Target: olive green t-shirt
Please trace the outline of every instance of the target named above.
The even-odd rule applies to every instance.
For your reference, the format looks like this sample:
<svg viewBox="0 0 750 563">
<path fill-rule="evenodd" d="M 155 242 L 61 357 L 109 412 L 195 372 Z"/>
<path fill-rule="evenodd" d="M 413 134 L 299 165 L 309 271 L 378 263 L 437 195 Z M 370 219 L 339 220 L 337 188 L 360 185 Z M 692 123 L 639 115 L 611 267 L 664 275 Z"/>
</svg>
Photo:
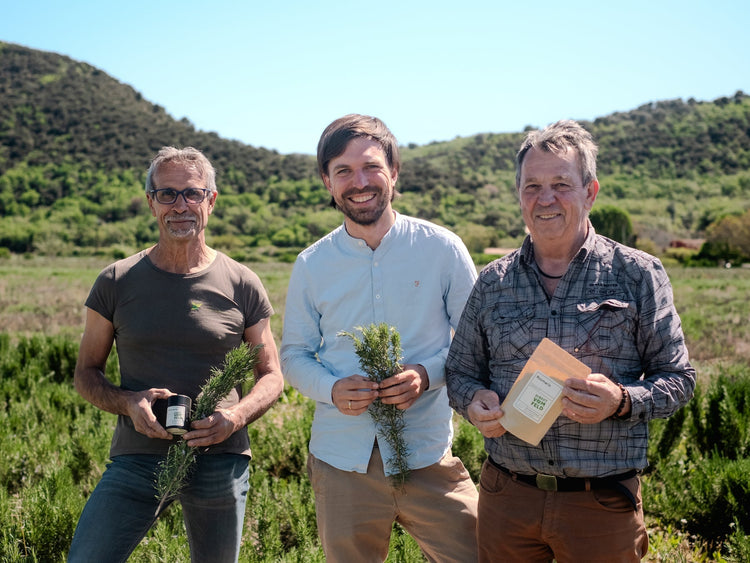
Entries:
<svg viewBox="0 0 750 563">
<path fill-rule="evenodd" d="M 245 329 L 272 315 L 273 310 L 258 275 L 220 252 L 208 269 L 192 274 L 173 274 L 158 269 L 143 251 L 135 255 L 110 265 L 100 273 L 86 301 L 85 305 L 113 323 L 116 348 L 118 353 L 122 388 L 136 391 L 152 388 L 166 388 L 173 392 L 190 396 L 193 401 L 208 378 L 212 367 L 220 367 L 227 351 L 242 343 Z M 130 417 L 119 415 L 110 450 L 110 457 L 125 454 L 165 454 L 172 441 L 150 438 L 136 431 Z M 231 453 L 251 455 L 247 429 L 243 428 L 221 443 L 211 446 L 206 453 Z M 235 404 L 242 398 L 239 386 L 222 403 L 222 407 Z"/>
</svg>

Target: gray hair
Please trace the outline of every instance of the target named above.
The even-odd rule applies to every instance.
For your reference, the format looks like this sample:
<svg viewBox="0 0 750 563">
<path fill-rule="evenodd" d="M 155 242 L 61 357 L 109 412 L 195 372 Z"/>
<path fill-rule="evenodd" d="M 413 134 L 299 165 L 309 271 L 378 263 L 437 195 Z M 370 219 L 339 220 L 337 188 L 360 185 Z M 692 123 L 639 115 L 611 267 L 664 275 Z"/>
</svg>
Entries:
<svg viewBox="0 0 750 563">
<path fill-rule="evenodd" d="M 160 166 L 167 163 L 179 163 L 196 169 L 200 176 L 205 182 L 205 187 L 212 192 L 216 192 L 217 190 L 215 179 L 215 170 L 210 162 L 202 152 L 192 147 L 187 147 L 180 149 L 170 146 L 166 146 L 161 148 L 151 162 L 147 174 L 145 185 L 145 190 L 147 194 L 156 188 L 153 183 L 153 178 Z"/>
<path fill-rule="evenodd" d="M 556 154 L 565 152 L 570 149 L 575 150 L 579 158 L 581 176 L 584 186 L 597 179 L 596 174 L 596 160 L 598 149 L 590 133 L 574 120 L 561 120 L 541 130 L 537 130 L 529 132 L 521 145 L 516 157 L 516 189 L 520 187 L 521 170 L 523 161 L 529 150 L 535 148 Z"/>
</svg>

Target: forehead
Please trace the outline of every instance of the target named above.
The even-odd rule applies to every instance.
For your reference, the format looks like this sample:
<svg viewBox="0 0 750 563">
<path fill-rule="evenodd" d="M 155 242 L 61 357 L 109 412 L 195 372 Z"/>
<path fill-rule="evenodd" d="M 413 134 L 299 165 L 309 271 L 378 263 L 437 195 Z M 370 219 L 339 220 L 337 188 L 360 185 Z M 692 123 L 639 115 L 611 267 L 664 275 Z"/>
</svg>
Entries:
<svg viewBox="0 0 750 563">
<path fill-rule="evenodd" d="M 332 169 L 338 166 L 345 166 L 360 162 L 382 161 L 386 161 L 386 156 L 380 143 L 374 140 L 362 137 L 352 139 L 348 142 L 343 153 L 340 155 L 331 159 L 329 166 Z"/>
<path fill-rule="evenodd" d="M 199 170 L 193 164 L 178 162 L 167 162 L 160 165 L 155 172 L 153 177 L 154 183 L 157 188 L 175 188 L 194 187 L 205 188 L 205 183 Z"/>
<path fill-rule="evenodd" d="M 566 178 L 580 180 L 581 178 L 579 155 L 574 149 L 568 149 L 563 152 L 555 153 L 539 149 L 535 147 L 529 150 L 523 161 L 521 169 L 521 182 L 533 179 L 556 178 Z"/>
</svg>

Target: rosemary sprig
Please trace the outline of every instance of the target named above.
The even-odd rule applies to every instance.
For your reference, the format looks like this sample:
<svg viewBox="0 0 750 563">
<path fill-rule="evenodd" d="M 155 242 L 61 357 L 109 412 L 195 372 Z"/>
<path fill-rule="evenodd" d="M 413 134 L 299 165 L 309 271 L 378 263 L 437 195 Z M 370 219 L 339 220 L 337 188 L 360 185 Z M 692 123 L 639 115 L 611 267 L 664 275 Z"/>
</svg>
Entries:
<svg viewBox="0 0 750 563">
<path fill-rule="evenodd" d="M 250 348 L 247 344 L 242 344 L 228 351 L 225 357 L 221 368 L 212 367 L 209 378 L 201 389 L 190 417 L 191 421 L 199 420 L 213 413 L 218 403 L 238 385 L 243 384 L 253 372 L 262 344 Z M 196 448 L 187 445 L 186 441 L 181 439 L 170 446 L 167 456 L 159 463 L 156 479 L 156 498 L 160 500 L 154 516 L 160 514 L 166 502 L 175 497 L 180 492 L 191 472 L 196 459 Z"/>
<path fill-rule="evenodd" d="M 361 338 L 352 332 L 341 331 L 337 335 L 350 338 L 354 344 L 355 351 L 359 359 L 360 366 L 369 379 L 380 382 L 401 371 L 402 350 L 400 342 L 400 335 L 395 327 L 390 327 L 384 323 L 372 324 L 368 327 L 354 327 L 362 334 Z M 378 428 L 378 432 L 393 450 L 393 454 L 387 462 L 398 470 L 391 477 L 392 486 L 402 489 L 409 476 L 408 458 L 409 452 L 403 434 L 405 429 L 404 412 L 394 405 L 382 403 L 380 399 L 376 399 L 368 408 L 368 412 Z"/>
</svg>

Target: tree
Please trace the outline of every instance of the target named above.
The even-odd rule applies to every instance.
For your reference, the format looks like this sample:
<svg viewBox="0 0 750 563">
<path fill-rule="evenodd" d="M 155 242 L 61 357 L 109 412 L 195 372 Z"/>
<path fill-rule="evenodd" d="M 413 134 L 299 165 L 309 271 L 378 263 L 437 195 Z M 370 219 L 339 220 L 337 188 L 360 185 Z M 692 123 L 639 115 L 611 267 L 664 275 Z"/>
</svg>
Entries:
<svg viewBox="0 0 750 563">
<path fill-rule="evenodd" d="M 709 256 L 714 258 L 750 260 L 750 209 L 741 215 L 727 215 L 708 227 L 706 242 L 701 250 L 701 255 L 722 253 L 720 256 Z"/>
<path fill-rule="evenodd" d="M 612 205 L 602 205 L 593 209 L 590 213 L 590 219 L 597 233 L 603 235 L 623 244 L 630 246 L 634 246 L 636 238 L 629 214 L 625 211 Z"/>
</svg>

